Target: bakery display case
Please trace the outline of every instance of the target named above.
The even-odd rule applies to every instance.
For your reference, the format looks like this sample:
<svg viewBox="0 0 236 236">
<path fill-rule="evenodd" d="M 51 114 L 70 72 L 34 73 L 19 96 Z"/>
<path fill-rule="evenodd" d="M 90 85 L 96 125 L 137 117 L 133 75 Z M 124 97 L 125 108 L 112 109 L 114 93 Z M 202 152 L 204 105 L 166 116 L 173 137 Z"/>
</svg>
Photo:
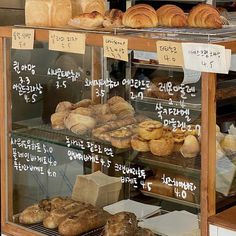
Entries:
<svg viewBox="0 0 236 236">
<path fill-rule="evenodd" d="M 1 142 L 2 214 L 1 219 L 3 232 L 12 235 L 110 235 L 145 236 L 208 235 L 208 217 L 235 204 L 235 111 L 235 86 L 233 66 L 228 75 L 187 69 L 183 62 L 187 50 L 193 58 L 200 53 L 204 54 L 206 50 L 199 51 L 195 48 L 188 50 L 183 49 L 188 43 L 206 46 L 223 46 L 228 70 L 230 62 L 228 54 L 236 52 L 235 27 L 227 25 L 215 8 L 204 3 L 193 8 L 188 18 L 182 9 L 176 6 L 166 5 L 157 10 L 147 5 L 137 5 L 124 12 L 115 9 L 105 13 L 105 1 L 81 1 L 82 14 L 75 16 L 70 0 L 60 3 L 49 0 L 47 6 L 49 10 L 42 19 L 34 16 L 35 6 L 39 8 L 46 5 L 44 1 L 27 0 L 26 5 L 26 26 L 4 27 L 0 28 L 1 68 L 0 78 L 1 124 Z M 209 71 L 214 63 L 203 60 L 200 65 L 205 67 L 203 71 Z M 148 20 L 139 21 L 136 12 L 144 12 Z M 206 19 L 210 10 L 211 16 L 209 21 L 199 20 L 199 10 Z M 217 51 L 207 56 L 220 58 L 221 54 Z M 97 7 L 97 13 L 87 13 L 86 9 L 93 9 Z M 157 42 L 164 43 L 169 46 L 162 46 L 163 56 Z M 171 58 L 166 51 L 179 55 Z M 127 45 L 127 47 L 117 49 L 117 44 Z M 169 12 L 168 17 L 164 17 L 163 11 Z M 183 57 L 181 64 L 175 62 Z M 176 44 L 182 48 L 180 54 Z M 30 40 L 32 48 L 27 48 Z"/>
</svg>

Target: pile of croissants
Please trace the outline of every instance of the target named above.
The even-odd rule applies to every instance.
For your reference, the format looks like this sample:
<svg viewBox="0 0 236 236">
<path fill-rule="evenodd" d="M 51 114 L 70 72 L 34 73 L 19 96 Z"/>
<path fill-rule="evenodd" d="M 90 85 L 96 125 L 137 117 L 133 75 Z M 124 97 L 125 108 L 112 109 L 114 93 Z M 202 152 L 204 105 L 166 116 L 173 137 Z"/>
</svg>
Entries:
<svg viewBox="0 0 236 236">
<path fill-rule="evenodd" d="M 141 28 L 149 28 L 161 26 L 164 27 L 188 27 L 211 28 L 222 28 L 223 25 L 228 24 L 228 20 L 221 16 L 218 10 L 214 7 L 208 4 L 201 3 L 192 8 L 189 14 L 186 14 L 182 9 L 175 5 L 167 4 L 162 6 L 156 10 L 151 6 L 147 4 L 138 4 L 131 7 L 124 13 L 120 10 L 114 9 L 104 12 L 104 14 L 95 10 L 90 13 L 84 13 L 80 15 L 73 18 L 69 23 L 69 25 L 80 28 L 112 27 L 118 27 Z"/>
</svg>

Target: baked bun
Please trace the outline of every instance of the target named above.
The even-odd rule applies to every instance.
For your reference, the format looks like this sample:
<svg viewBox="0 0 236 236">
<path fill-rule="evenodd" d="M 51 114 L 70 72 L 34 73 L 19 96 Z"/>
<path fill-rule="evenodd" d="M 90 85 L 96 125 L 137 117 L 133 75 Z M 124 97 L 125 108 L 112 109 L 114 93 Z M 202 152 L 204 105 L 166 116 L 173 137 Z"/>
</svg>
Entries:
<svg viewBox="0 0 236 236">
<path fill-rule="evenodd" d="M 101 13 L 94 11 L 90 13 L 85 13 L 78 15 L 80 16 L 75 17 L 68 22 L 69 25 L 76 28 L 85 29 L 93 29 L 97 28 L 102 27 L 102 26 L 104 19 L 103 15 Z"/>
<path fill-rule="evenodd" d="M 188 26 L 192 27 L 209 28 L 222 28 L 222 21 L 219 13 L 216 8 L 215 8 L 211 5 L 201 3 L 203 4 L 198 4 L 197 6 L 193 7 L 188 16 L 187 22 L 188 20 Z"/>
<path fill-rule="evenodd" d="M 134 236 L 138 227 L 138 224 L 137 219 L 134 213 L 126 212 L 120 212 L 115 214 L 110 217 L 109 218 L 105 226 L 104 232 L 103 236 Z"/>
<path fill-rule="evenodd" d="M 64 120 L 65 118 L 68 114 L 68 112 L 58 112 L 53 114 L 52 113 L 50 120 L 51 118 L 51 124 L 53 129 L 57 130 L 61 130 L 65 129 Z"/>
<path fill-rule="evenodd" d="M 96 120 L 95 119 L 91 117 L 78 114 L 74 113 L 70 113 L 65 119 L 64 121 L 65 127 L 73 132 L 73 133 L 83 135 L 90 131 L 94 128 L 96 124 Z"/>
<path fill-rule="evenodd" d="M 121 10 L 117 9 L 113 9 L 106 11 L 103 23 L 103 25 L 105 28 L 109 28 L 120 27 L 122 26 L 122 21 L 124 13 Z"/>
<path fill-rule="evenodd" d="M 187 135 L 182 146 L 180 149 L 181 154 L 186 158 L 191 158 L 195 157 L 199 154 L 200 150 L 200 146 L 198 141 L 196 137 L 192 135 L 188 135 L 188 137 Z"/>
<path fill-rule="evenodd" d="M 46 217 L 47 213 L 43 208 L 40 208 L 38 204 L 36 204 L 31 206 L 30 206 L 25 209 L 20 215 L 19 218 L 19 222 L 22 224 L 32 224 L 41 223 L 45 217 Z"/>
<path fill-rule="evenodd" d="M 161 122 L 152 120 L 148 120 L 139 124 L 138 129 L 139 127 L 139 136 L 144 139 L 146 140 L 159 139 L 162 135 L 163 130 L 163 126 Z"/>
<path fill-rule="evenodd" d="M 90 105 L 94 105 L 93 101 L 90 99 L 84 99 L 80 101 L 73 105 L 74 110 L 75 109 L 79 107 L 89 107 Z"/>
<path fill-rule="evenodd" d="M 58 103 L 58 104 L 56 108 L 55 112 L 64 112 L 69 111 L 73 109 L 73 105 L 72 103 L 67 101 L 65 101 Z"/>
<path fill-rule="evenodd" d="M 131 7 L 124 13 L 123 20 L 123 25 L 128 27 L 135 28 L 143 28 L 156 27 L 158 23 L 158 20 L 157 15 L 154 8 L 147 4 L 138 4 L 136 5 Z"/>
<path fill-rule="evenodd" d="M 169 4 L 161 6 L 157 11 L 156 11 L 158 19 L 158 25 L 162 26 L 171 27 L 183 27 L 187 25 L 187 18 L 185 14 L 182 9 L 174 5 Z"/>
<path fill-rule="evenodd" d="M 70 112 L 77 114 L 88 116 L 92 116 L 93 114 L 93 112 L 91 108 L 85 107 L 79 107 Z"/>
<path fill-rule="evenodd" d="M 135 136 L 132 136 L 131 140 L 131 144 L 132 148 L 136 151 L 143 152 L 148 152 L 150 150 L 149 146 L 148 141 L 144 139 L 137 135 L 133 135 Z"/>
<path fill-rule="evenodd" d="M 131 131 L 125 128 L 123 128 L 112 132 L 110 135 L 110 139 L 112 146 L 119 148 L 127 148 L 131 147 L 131 136 L 134 134 Z"/>
<path fill-rule="evenodd" d="M 159 138 L 161 139 L 153 140 L 152 140 L 149 142 L 150 150 L 152 153 L 153 154 L 162 157 L 163 155 L 163 157 L 171 155 L 174 149 L 174 142 L 172 138 Z"/>
<path fill-rule="evenodd" d="M 228 134 L 227 134 L 221 142 L 221 144 L 220 142 L 221 146 L 225 152 L 230 154 L 231 153 L 235 153 L 236 151 L 236 135 Z"/>
</svg>

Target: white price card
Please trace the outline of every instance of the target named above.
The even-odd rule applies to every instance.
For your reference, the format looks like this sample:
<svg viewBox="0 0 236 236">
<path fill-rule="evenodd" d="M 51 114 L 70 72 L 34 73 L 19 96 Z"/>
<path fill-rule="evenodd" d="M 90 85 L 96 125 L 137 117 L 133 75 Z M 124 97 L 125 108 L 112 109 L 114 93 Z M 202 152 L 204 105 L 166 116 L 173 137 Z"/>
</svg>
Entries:
<svg viewBox="0 0 236 236">
<path fill-rule="evenodd" d="M 103 40 L 104 56 L 105 57 L 116 59 L 124 61 L 128 61 L 128 39 L 121 38 L 117 37 L 109 36 L 103 36 Z"/>
<path fill-rule="evenodd" d="M 71 32 L 57 31 L 49 31 L 49 50 L 66 52 L 82 54 L 85 54 L 86 36 L 85 34 Z"/>
<path fill-rule="evenodd" d="M 218 45 L 209 44 L 195 43 L 182 43 L 183 54 L 184 58 L 184 68 L 203 72 L 222 73 L 227 74 L 229 70 L 229 60 L 231 53 L 231 51 L 226 50 L 224 46 Z"/>
<path fill-rule="evenodd" d="M 33 49 L 34 45 L 34 29 L 22 29 L 14 28 L 16 29 L 12 29 L 12 48 L 15 49 L 29 50 Z"/>
</svg>

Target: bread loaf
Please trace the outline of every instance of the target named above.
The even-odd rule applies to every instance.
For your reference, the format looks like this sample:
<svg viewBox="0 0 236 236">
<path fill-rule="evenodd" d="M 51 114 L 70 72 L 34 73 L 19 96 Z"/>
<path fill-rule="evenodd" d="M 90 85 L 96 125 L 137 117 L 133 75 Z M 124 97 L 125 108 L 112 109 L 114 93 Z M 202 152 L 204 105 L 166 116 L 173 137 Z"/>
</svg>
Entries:
<svg viewBox="0 0 236 236">
<path fill-rule="evenodd" d="M 43 208 L 40 208 L 38 204 L 37 204 L 30 206 L 23 211 L 20 215 L 19 218 L 19 222 L 23 224 L 32 224 L 41 223 L 46 216 L 47 216 L 48 212 L 46 210 L 45 212 Z"/>
<path fill-rule="evenodd" d="M 43 220 L 43 223 L 44 227 L 52 229 L 56 229 L 59 225 L 61 223 L 69 216 L 71 216 L 79 212 L 92 206 L 88 204 L 77 202 L 73 202 L 69 204 L 58 209 L 52 210 L 48 216 Z"/>
<path fill-rule="evenodd" d="M 136 5 L 131 7 L 124 13 L 123 20 L 123 25 L 128 27 L 135 28 L 139 28 L 156 27 L 158 23 L 158 20 L 157 15 L 154 8 L 147 4 L 138 4 Z"/>
<path fill-rule="evenodd" d="M 133 236 L 137 235 L 135 234 L 137 230 L 138 226 L 137 221 L 135 214 L 127 212 L 121 212 L 109 217 L 109 218 L 105 226 L 105 228 L 103 236 L 121 236 L 119 235 L 126 236 Z"/>
<path fill-rule="evenodd" d="M 158 19 L 158 25 L 162 26 L 171 27 L 183 27 L 187 25 L 187 18 L 185 15 L 185 14 L 182 9 L 174 5 L 169 4 L 161 6 L 157 11 L 156 11 Z"/>
<path fill-rule="evenodd" d="M 86 29 L 93 29 L 97 28 L 102 27 L 103 22 L 104 20 L 104 16 L 100 13 L 96 11 L 94 11 L 90 13 L 84 13 L 77 16 L 72 19 L 68 22 L 69 25 L 75 28 Z"/>
<path fill-rule="evenodd" d="M 105 14 L 106 8 L 106 1 L 104 0 L 80 0 L 80 4 L 82 11 L 82 13 L 90 13 L 94 11 L 96 11 L 103 15 Z"/>
<path fill-rule="evenodd" d="M 65 118 L 68 114 L 68 112 L 58 112 L 51 115 L 51 122 L 52 128 L 56 130 L 60 130 L 65 129 L 64 120 Z"/>
<path fill-rule="evenodd" d="M 211 28 L 222 28 L 222 21 L 219 13 L 216 8 L 215 9 L 212 5 L 206 4 L 198 4 L 197 6 L 193 7 L 189 14 L 187 21 L 188 21 L 188 26 L 192 27 Z"/>
<path fill-rule="evenodd" d="M 26 0 L 25 7 L 25 22 L 27 26 L 32 26 L 53 27 L 61 27 L 65 26 L 72 17 L 72 7 L 71 0 Z"/>
<path fill-rule="evenodd" d="M 109 214 L 103 210 L 98 208 L 92 207 L 94 208 L 88 208 L 84 210 L 79 212 L 73 216 L 69 217 L 60 224 L 58 229 L 60 235 L 69 236 L 75 236 L 103 226 L 105 225 L 109 216 Z"/>
</svg>

